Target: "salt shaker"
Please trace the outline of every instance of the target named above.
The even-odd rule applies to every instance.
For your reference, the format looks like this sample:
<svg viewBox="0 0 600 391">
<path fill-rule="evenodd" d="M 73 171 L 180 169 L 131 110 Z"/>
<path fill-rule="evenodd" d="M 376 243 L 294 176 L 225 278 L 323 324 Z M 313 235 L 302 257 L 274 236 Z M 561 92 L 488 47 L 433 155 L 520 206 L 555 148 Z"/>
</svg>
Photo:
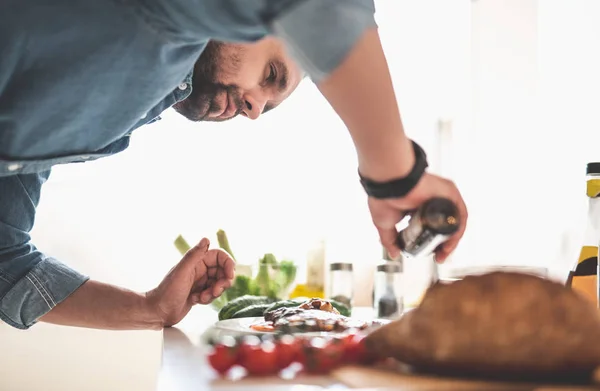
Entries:
<svg viewBox="0 0 600 391">
<path fill-rule="evenodd" d="M 398 261 L 387 261 L 377 266 L 374 284 L 374 291 L 373 304 L 375 312 L 375 317 L 383 319 L 395 319 L 402 315 L 404 308 L 404 304 L 402 288 L 402 263 Z"/>
<path fill-rule="evenodd" d="M 345 262 L 330 263 L 329 288 L 329 298 L 344 304 L 350 308 L 352 308 L 353 298 L 353 264 Z"/>
</svg>

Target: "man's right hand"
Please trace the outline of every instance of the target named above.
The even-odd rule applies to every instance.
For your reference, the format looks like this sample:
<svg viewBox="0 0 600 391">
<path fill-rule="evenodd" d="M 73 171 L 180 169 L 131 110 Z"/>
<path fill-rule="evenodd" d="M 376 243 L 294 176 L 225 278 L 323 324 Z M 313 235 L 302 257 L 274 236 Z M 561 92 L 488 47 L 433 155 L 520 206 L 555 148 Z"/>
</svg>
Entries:
<svg viewBox="0 0 600 391">
<path fill-rule="evenodd" d="M 368 203 L 373 221 L 379 233 L 382 245 L 386 248 L 391 257 L 395 258 L 400 253 L 396 243 L 397 233 L 396 226 L 409 211 L 414 210 L 428 200 L 434 197 L 441 197 L 449 199 L 455 203 L 459 212 L 460 226 L 458 231 L 436 251 L 436 261 L 441 263 L 453 252 L 464 233 L 468 216 L 467 209 L 460 193 L 454 183 L 448 180 L 426 172 L 415 187 L 407 196 L 397 199 L 377 199 L 369 197 Z"/>
<path fill-rule="evenodd" d="M 390 73 L 376 27 L 366 31 L 354 46 L 350 53 L 330 75 L 317 86 L 347 126 L 357 150 L 360 173 L 373 181 L 384 182 L 406 176 L 414 165 L 414 157 L 411 144 L 404 131 Z M 382 244 L 393 258 L 400 252 L 395 243 L 397 232 L 395 227 L 406 213 L 417 208 L 432 197 L 445 197 L 454 202 L 459 209 L 461 221 L 460 229 L 436 252 L 436 260 L 442 263 L 456 247 L 465 230 L 467 217 L 467 211 L 463 200 L 455 185 L 450 181 L 434 175 L 426 173 L 412 191 L 404 198 L 382 200 L 369 198 L 369 206 L 373 221 L 379 232 Z"/>
</svg>

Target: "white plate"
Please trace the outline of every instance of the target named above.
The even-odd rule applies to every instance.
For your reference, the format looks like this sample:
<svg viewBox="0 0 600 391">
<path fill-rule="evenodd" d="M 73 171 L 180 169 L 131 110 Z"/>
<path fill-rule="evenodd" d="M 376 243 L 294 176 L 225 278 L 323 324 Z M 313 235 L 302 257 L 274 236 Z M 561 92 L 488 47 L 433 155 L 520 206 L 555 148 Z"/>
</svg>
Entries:
<svg viewBox="0 0 600 391">
<path fill-rule="evenodd" d="M 254 330 L 250 328 L 251 325 L 264 322 L 264 317 L 252 317 L 250 318 L 229 319 L 216 322 L 212 329 L 212 334 L 221 336 L 226 335 L 238 335 L 249 334 L 253 335 L 262 334 L 272 334 L 272 332 L 263 332 Z M 306 333 L 297 333 L 309 337 L 342 335 L 346 332 L 308 332 Z M 377 319 L 377 322 L 384 323 L 388 323 L 389 320 Z"/>
</svg>

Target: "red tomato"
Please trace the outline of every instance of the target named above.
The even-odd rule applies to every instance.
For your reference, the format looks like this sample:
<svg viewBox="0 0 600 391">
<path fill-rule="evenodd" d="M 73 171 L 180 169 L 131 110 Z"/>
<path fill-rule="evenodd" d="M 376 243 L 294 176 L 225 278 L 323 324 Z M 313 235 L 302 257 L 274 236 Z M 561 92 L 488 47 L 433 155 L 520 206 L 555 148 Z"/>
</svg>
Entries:
<svg viewBox="0 0 600 391">
<path fill-rule="evenodd" d="M 328 341 L 323 338 L 314 338 L 309 340 L 308 340 L 303 349 L 304 355 L 304 369 L 309 373 L 318 373 L 320 374 L 327 373 L 341 364 L 344 353 L 344 344 L 342 340 L 338 339 L 333 339 Z"/>
<path fill-rule="evenodd" d="M 301 361 L 302 345 L 301 340 L 297 339 L 290 335 L 284 335 L 278 340 L 276 344 L 277 348 L 278 364 L 280 369 L 284 369 L 291 365 L 292 363 Z"/>
<path fill-rule="evenodd" d="M 238 359 L 238 350 L 234 342 L 228 341 L 224 341 L 216 344 L 212 347 L 208 355 L 208 361 L 212 368 L 216 370 L 219 374 L 223 375 L 237 363 Z"/>
<path fill-rule="evenodd" d="M 364 345 L 362 342 L 363 337 L 359 335 L 353 334 L 349 334 L 343 338 L 344 348 L 344 361 L 350 364 L 355 363 L 359 363 L 366 354 L 366 350 Z"/>
<path fill-rule="evenodd" d="M 258 376 L 275 374 L 279 371 L 278 358 L 275 344 L 271 342 L 264 342 L 259 344 L 251 343 L 244 343 L 242 346 L 240 355 L 239 364 L 247 370 L 249 374 Z"/>
<path fill-rule="evenodd" d="M 355 334 L 346 338 L 345 343 L 345 355 L 349 363 L 354 363 L 366 365 L 372 364 L 378 361 L 381 358 L 374 352 L 369 350 L 365 343 L 365 339 L 366 335 L 360 334 Z"/>
</svg>

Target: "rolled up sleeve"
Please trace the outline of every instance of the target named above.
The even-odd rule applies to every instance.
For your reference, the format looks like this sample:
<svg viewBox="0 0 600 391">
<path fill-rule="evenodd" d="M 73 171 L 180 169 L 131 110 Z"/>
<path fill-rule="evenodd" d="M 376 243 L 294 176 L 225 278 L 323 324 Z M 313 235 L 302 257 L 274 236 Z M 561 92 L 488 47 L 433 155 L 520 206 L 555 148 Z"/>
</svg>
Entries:
<svg viewBox="0 0 600 391">
<path fill-rule="evenodd" d="M 367 29 L 376 27 L 374 4 L 372 0 L 343 0 L 339 1 L 307 0 L 299 3 L 273 20 L 272 27 L 274 34 L 285 42 L 291 55 L 295 58 L 315 83 L 319 83 L 341 64 Z"/>
<path fill-rule="evenodd" d="M 42 173 L 0 177 L 0 319 L 12 326 L 21 329 L 27 329 L 37 322 L 39 318 L 48 312 L 86 282 L 89 278 L 69 268 L 55 259 L 42 254 L 31 242 L 30 234 L 33 224 L 42 186 L 49 176 L 49 171 Z"/>
</svg>

